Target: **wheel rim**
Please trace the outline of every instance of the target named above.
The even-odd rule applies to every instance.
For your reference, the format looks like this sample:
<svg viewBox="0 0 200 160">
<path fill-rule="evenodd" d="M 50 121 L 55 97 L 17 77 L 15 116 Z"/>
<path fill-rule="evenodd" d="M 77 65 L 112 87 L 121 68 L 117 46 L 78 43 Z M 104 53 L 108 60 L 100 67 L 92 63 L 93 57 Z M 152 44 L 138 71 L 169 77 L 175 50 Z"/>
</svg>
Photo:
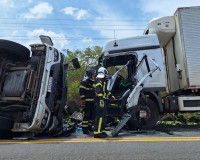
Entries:
<svg viewBox="0 0 200 160">
<path fill-rule="evenodd" d="M 148 108 L 144 109 L 147 113 L 147 117 L 145 118 L 140 118 L 139 113 L 141 111 L 140 107 L 141 109 L 141 105 L 138 109 L 138 115 L 137 113 L 138 117 L 138 120 L 139 124 L 144 126 L 148 121 L 149 120 L 151 119 L 152 115 L 150 108 L 148 106 L 146 107 Z"/>
</svg>

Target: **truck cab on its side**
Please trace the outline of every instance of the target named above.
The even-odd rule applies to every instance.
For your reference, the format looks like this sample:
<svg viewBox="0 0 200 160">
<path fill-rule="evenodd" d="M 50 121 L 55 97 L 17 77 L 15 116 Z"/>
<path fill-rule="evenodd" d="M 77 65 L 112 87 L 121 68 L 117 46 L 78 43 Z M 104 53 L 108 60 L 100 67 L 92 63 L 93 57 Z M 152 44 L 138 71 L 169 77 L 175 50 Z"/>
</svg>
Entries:
<svg viewBox="0 0 200 160">
<path fill-rule="evenodd" d="M 41 40 L 44 43 L 31 45 L 31 52 L 25 47 L 20 44 L 6 40 L 0 40 L 0 132 L 22 132 L 45 133 L 52 134 L 62 128 L 63 118 L 63 110 L 66 103 L 67 89 L 67 76 L 69 68 L 69 63 L 65 61 L 65 56 L 54 47 L 50 37 L 44 36 L 40 36 Z M 78 65 L 77 61 L 75 61 L 76 68 Z"/>
</svg>

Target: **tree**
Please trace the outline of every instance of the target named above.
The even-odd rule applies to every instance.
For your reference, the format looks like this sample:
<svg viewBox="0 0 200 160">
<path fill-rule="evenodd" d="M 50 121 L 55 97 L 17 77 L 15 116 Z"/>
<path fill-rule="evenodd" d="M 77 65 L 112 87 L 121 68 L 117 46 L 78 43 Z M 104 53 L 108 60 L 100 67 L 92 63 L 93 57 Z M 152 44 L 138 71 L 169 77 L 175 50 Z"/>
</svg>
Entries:
<svg viewBox="0 0 200 160">
<path fill-rule="evenodd" d="M 91 68 L 95 67 L 98 63 L 98 57 L 100 56 L 102 49 L 103 48 L 99 46 L 96 46 L 92 47 L 88 47 L 84 50 L 83 51 L 79 50 L 71 51 L 67 49 L 63 51 L 67 53 L 67 57 L 66 59 L 67 61 L 71 61 L 73 58 L 77 58 L 79 59 L 80 67 L 81 65 L 80 69 L 74 70 L 70 70 L 70 72 L 68 74 L 68 95 L 67 99 L 68 103 L 74 102 L 78 105 L 80 105 L 79 89 L 80 83 L 82 80 L 85 74 L 87 68 Z M 72 67 L 71 65 L 70 67 Z"/>
</svg>

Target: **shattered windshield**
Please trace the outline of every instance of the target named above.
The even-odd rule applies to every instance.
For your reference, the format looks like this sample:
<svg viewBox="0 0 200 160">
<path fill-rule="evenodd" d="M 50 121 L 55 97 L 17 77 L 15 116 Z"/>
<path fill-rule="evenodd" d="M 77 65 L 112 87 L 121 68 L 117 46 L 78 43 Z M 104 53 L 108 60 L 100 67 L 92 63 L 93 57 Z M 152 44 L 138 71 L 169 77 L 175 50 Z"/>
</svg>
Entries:
<svg viewBox="0 0 200 160">
<path fill-rule="evenodd" d="M 103 65 L 105 68 L 113 66 L 120 66 L 125 65 L 128 61 L 132 60 L 134 64 L 135 63 L 137 66 L 137 55 L 133 54 L 128 54 L 130 55 L 125 55 L 113 56 L 113 57 L 111 56 L 107 58 L 107 56 L 103 61 Z"/>
<path fill-rule="evenodd" d="M 116 73 L 114 72 L 116 72 L 123 66 L 112 66 L 107 68 L 109 74 L 112 75 Z M 128 68 L 126 67 L 120 71 L 119 75 L 123 77 L 124 78 L 128 78 Z"/>
</svg>

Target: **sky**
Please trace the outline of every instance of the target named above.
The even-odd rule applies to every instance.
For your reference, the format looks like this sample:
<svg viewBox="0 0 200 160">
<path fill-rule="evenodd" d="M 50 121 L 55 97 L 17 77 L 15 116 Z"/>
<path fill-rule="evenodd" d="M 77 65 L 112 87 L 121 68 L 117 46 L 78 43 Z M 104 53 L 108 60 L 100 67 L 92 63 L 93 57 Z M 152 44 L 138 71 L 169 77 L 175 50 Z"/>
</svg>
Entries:
<svg viewBox="0 0 200 160">
<path fill-rule="evenodd" d="M 39 35 L 46 35 L 51 37 L 55 47 L 61 51 L 64 49 L 76 50 L 77 49 L 82 50 L 89 46 L 103 46 L 106 42 L 115 38 L 122 38 L 142 35 L 145 27 L 151 19 L 164 16 L 172 16 L 178 7 L 200 6 L 200 0 L 56 0 L 0 0 L 0 39 L 5 39 L 17 42 L 29 47 L 30 44 L 36 43 L 40 43 Z"/>
</svg>

